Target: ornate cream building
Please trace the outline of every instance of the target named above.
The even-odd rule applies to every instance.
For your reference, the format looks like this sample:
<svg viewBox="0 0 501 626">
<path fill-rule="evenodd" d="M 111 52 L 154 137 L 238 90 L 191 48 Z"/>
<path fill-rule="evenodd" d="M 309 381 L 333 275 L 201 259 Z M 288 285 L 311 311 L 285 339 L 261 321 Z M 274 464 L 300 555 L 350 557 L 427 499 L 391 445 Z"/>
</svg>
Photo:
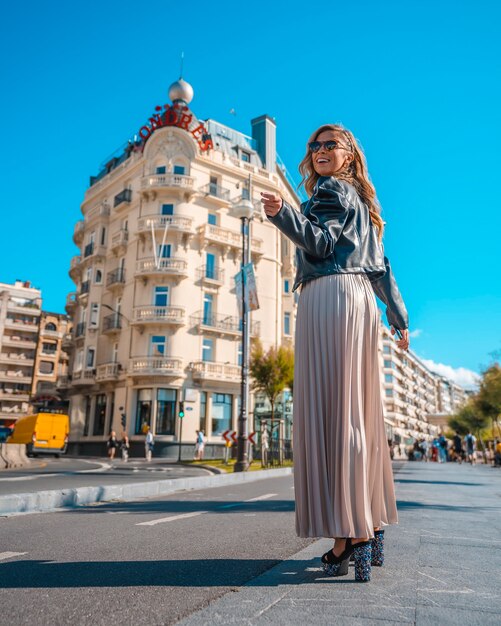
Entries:
<svg viewBox="0 0 501 626">
<path fill-rule="evenodd" d="M 80 452 L 102 450 L 103 436 L 113 429 L 120 433 L 122 411 L 126 416 L 126 429 L 133 441 L 143 441 L 146 424 L 153 428 L 158 451 L 166 454 L 179 437 L 178 402 L 186 400 L 182 441 L 195 442 L 195 429 L 203 429 L 210 443 L 221 444 L 223 431 L 236 428 L 239 405 L 241 366 L 241 331 L 234 277 L 240 271 L 242 252 L 241 220 L 231 214 L 233 207 L 243 200 L 250 200 L 256 209 L 250 225 L 251 252 L 261 307 L 251 313 L 251 336 L 259 335 L 266 349 L 291 340 L 294 332 L 295 300 L 291 292 L 294 273 L 294 249 L 266 219 L 260 203 L 259 191 L 277 191 L 296 207 L 300 201 L 276 151 L 276 123 L 265 115 L 252 120 L 252 138 L 210 119 L 200 123 L 188 107 L 194 93 L 190 85 L 181 79 L 169 88 L 172 104 L 158 107 L 138 135 L 92 179 L 81 207 L 83 219 L 75 225 L 74 240 L 80 251 L 71 261 L 70 274 L 75 283 L 75 292 L 67 296 L 67 311 L 74 321 L 69 381 L 64 381 L 70 398 L 71 440 Z"/>
</svg>

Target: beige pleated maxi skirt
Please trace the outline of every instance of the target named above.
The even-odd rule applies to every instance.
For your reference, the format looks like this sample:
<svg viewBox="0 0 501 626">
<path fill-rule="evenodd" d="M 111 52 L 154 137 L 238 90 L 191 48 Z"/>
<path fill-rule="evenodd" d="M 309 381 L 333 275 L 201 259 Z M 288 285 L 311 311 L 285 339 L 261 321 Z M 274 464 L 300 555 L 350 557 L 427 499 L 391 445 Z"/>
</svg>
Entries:
<svg viewBox="0 0 501 626">
<path fill-rule="evenodd" d="M 299 537 L 374 537 L 373 528 L 398 522 L 391 463 L 385 430 L 380 382 L 378 347 L 379 313 L 370 281 L 365 274 L 332 274 L 311 280 L 303 284 L 299 298 L 296 323 L 293 419 L 294 480 L 296 509 L 296 531 Z"/>
</svg>

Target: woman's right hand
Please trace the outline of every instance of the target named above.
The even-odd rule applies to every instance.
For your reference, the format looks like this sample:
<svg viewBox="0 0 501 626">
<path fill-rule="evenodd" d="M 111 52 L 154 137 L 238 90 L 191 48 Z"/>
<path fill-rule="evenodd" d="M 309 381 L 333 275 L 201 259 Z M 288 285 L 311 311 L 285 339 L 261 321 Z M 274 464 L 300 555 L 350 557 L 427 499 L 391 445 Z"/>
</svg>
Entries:
<svg viewBox="0 0 501 626">
<path fill-rule="evenodd" d="M 265 212 L 268 217 L 273 217 L 278 214 L 282 207 L 283 202 L 282 198 L 278 195 L 273 193 L 261 192 L 261 201 L 263 205 Z"/>
</svg>

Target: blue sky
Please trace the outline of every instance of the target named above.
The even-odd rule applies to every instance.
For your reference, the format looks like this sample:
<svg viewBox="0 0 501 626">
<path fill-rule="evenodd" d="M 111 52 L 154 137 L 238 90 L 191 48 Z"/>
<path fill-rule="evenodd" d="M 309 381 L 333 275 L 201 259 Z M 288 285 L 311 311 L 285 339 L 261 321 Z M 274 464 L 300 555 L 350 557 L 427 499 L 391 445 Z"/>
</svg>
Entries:
<svg viewBox="0 0 501 626">
<path fill-rule="evenodd" d="M 43 290 L 44 308 L 63 312 L 66 293 L 74 289 L 67 273 L 70 258 L 76 253 L 71 238 L 89 175 L 96 174 L 101 163 L 146 121 L 155 104 L 166 102 L 168 86 L 179 77 L 180 53 L 185 51 L 184 76 L 195 88 L 192 110 L 202 119 L 210 117 L 250 134 L 250 118 L 266 113 L 276 118 L 278 151 L 295 177 L 308 135 L 320 124 L 339 121 L 352 130 L 363 146 L 387 225 L 385 245 L 410 313 L 414 352 L 433 363 L 453 368 L 457 378 L 470 376 L 457 368 L 477 371 L 491 360 L 490 353 L 501 349 L 501 294 L 499 274 L 500 203 L 497 184 L 500 168 L 500 2 L 453 1 L 325 3 L 316 10 L 303 2 L 238 4 L 225 2 L 179 4 L 151 2 L 77 0 L 71 3 L 9 3 L 0 25 L 1 76 L 4 96 L 0 101 L 3 140 L 0 248 L 0 281 L 29 280 Z"/>
</svg>

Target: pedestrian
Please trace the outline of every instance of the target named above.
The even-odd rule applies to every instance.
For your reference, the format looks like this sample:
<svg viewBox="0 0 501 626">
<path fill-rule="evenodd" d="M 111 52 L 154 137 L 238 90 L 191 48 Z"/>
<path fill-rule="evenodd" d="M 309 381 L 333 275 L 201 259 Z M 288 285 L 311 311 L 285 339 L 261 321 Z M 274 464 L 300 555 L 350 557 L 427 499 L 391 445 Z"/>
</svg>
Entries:
<svg viewBox="0 0 501 626">
<path fill-rule="evenodd" d="M 205 441 L 204 433 L 200 430 L 197 430 L 196 433 L 195 456 L 195 460 L 199 460 L 199 461 L 203 460 Z"/>
<path fill-rule="evenodd" d="M 382 246 L 383 222 L 373 186 L 369 179 L 364 155 L 353 134 L 340 125 L 324 125 L 315 131 L 308 142 L 306 154 L 299 167 L 309 199 L 297 212 L 277 194 L 261 192 L 265 213 L 273 224 L 296 245 L 296 275 L 293 292 L 301 285 L 296 321 L 293 422 L 294 470 L 296 509 L 296 532 L 301 537 L 334 537 L 334 547 L 321 557 L 324 569 L 329 576 L 347 574 L 350 555 L 354 555 L 356 580 L 370 580 L 371 550 L 375 545 L 373 564 L 382 564 L 382 525 L 397 523 L 397 517 L 391 461 L 386 439 L 379 373 L 378 335 L 379 331 L 379 313 L 374 294 L 384 302 L 392 333 L 398 336 L 397 346 L 405 352 L 409 346 L 407 312 Z"/>
<path fill-rule="evenodd" d="M 121 448 L 122 455 L 122 459 L 125 463 L 126 462 L 128 461 L 129 453 L 129 439 L 127 434 L 124 430 L 121 436 L 120 448 Z"/>
<path fill-rule="evenodd" d="M 420 448 L 422 453 L 422 457 L 425 462 L 428 462 L 429 458 L 428 457 L 428 442 L 423 437 L 420 442 Z"/>
<path fill-rule="evenodd" d="M 261 436 L 261 467 L 267 467 L 269 462 L 269 437 L 267 428 L 265 423 L 262 423 Z"/>
<path fill-rule="evenodd" d="M 501 441 L 497 439 L 495 440 L 494 451 L 494 466 L 498 467 L 501 466 Z"/>
<path fill-rule="evenodd" d="M 453 439 L 453 448 L 455 461 L 461 464 L 462 462 L 463 449 L 462 448 L 462 440 L 460 435 L 458 431 L 456 431 L 454 436 Z"/>
<path fill-rule="evenodd" d="M 474 435 L 469 431 L 465 438 L 466 455 L 468 462 L 473 465 L 475 462 L 475 449 L 476 439 Z"/>
<path fill-rule="evenodd" d="M 441 433 L 438 439 L 438 443 L 439 463 L 443 463 L 447 462 L 447 452 L 448 442 L 443 433 Z"/>
<path fill-rule="evenodd" d="M 154 439 L 153 435 L 149 426 L 148 426 L 146 430 L 145 445 L 145 457 L 148 462 L 152 461 L 152 456 L 154 445 Z"/>
<path fill-rule="evenodd" d="M 115 431 L 111 431 L 109 437 L 107 441 L 108 457 L 112 460 L 114 459 L 115 455 L 116 449 L 118 446 L 118 442 Z"/>
</svg>

